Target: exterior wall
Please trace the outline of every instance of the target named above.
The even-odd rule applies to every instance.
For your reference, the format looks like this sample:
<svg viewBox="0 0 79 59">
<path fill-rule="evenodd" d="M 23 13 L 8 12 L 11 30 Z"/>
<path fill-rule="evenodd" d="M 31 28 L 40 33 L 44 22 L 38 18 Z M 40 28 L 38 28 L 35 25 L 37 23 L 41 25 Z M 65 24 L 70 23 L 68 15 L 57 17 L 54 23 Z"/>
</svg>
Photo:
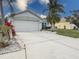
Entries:
<svg viewBox="0 0 79 59">
<path fill-rule="evenodd" d="M 46 29 L 51 27 L 50 23 L 48 23 L 46 18 L 44 18 L 42 24 L 43 22 L 42 26 L 44 27 L 41 28 Z"/>
<path fill-rule="evenodd" d="M 42 22 L 39 22 L 39 31 L 42 30 Z"/>
<path fill-rule="evenodd" d="M 55 26 L 56 27 L 59 29 L 72 29 L 76 26 L 73 24 L 68 23 L 70 22 L 59 22 L 61 23 L 56 23 Z"/>
<path fill-rule="evenodd" d="M 27 32 L 32 31 L 40 31 L 42 28 L 42 20 L 38 17 L 28 12 L 24 13 L 19 15 L 17 15 L 13 18 L 15 18 L 14 23 L 13 23 L 16 29 L 16 31 L 29 31 Z"/>
</svg>

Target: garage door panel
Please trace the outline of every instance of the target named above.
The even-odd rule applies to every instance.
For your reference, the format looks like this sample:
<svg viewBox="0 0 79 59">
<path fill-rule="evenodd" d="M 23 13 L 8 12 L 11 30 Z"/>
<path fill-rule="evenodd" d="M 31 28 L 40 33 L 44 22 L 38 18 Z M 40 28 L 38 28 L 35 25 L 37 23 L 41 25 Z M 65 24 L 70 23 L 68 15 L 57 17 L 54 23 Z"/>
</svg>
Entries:
<svg viewBox="0 0 79 59">
<path fill-rule="evenodd" d="M 16 31 L 21 31 L 19 32 L 28 31 L 38 31 L 39 29 L 39 22 L 27 21 L 14 21 L 14 24 Z"/>
</svg>

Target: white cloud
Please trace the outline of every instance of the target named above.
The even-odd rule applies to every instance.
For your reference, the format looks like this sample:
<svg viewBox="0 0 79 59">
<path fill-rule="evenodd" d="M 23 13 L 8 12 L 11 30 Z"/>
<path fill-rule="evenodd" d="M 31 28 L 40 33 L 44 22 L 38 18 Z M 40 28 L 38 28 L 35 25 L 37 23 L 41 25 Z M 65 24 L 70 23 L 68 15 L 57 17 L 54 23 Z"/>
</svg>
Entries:
<svg viewBox="0 0 79 59">
<path fill-rule="evenodd" d="M 39 0 L 41 4 L 42 3 L 47 4 L 49 3 L 49 0 Z"/>
<path fill-rule="evenodd" d="M 28 5 L 28 1 L 30 0 L 17 0 L 17 5 L 19 9 L 23 11 L 24 9 L 25 11 Z"/>
<path fill-rule="evenodd" d="M 35 2 L 37 0 L 29 0 L 29 2 L 30 4 Z"/>
<path fill-rule="evenodd" d="M 46 18 L 48 16 L 44 15 L 40 15 L 41 18 Z"/>
</svg>

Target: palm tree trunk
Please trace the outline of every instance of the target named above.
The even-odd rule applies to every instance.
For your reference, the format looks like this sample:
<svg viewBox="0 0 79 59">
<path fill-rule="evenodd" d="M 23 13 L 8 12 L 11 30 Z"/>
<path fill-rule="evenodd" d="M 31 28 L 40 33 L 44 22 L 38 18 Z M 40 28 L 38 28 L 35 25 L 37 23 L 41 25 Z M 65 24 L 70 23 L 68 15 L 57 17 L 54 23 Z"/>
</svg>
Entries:
<svg viewBox="0 0 79 59">
<path fill-rule="evenodd" d="M 13 10 L 12 2 L 9 0 L 7 0 L 9 4 L 11 13 L 13 13 L 14 9 Z"/>
<path fill-rule="evenodd" d="M 1 14 L 1 18 L 4 19 L 3 7 L 3 0 L 0 0 L 0 4 Z M 3 19 L 3 21 L 4 21 L 4 20 Z"/>
<path fill-rule="evenodd" d="M 3 24 L 5 22 L 4 17 L 3 5 L 3 0 L 0 0 L 0 6 L 1 16 L 1 20 Z"/>
<path fill-rule="evenodd" d="M 56 30 L 55 26 L 56 25 L 52 23 L 51 26 L 51 30 Z"/>
</svg>

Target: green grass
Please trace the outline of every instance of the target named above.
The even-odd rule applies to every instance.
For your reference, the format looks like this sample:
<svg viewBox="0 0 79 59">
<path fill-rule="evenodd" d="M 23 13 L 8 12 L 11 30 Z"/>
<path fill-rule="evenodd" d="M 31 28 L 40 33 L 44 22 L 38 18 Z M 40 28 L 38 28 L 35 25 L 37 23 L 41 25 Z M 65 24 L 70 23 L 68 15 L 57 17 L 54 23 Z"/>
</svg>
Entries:
<svg viewBox="0 0 79 59">
<path fill-rule="evenodd" d="M 63 29 L 60 29 L 56 30 L 57 34 L 70 37 L 77 38 L 79 38 L 79 31 L 77 30 L 67 30 Z"/>
</svg>

